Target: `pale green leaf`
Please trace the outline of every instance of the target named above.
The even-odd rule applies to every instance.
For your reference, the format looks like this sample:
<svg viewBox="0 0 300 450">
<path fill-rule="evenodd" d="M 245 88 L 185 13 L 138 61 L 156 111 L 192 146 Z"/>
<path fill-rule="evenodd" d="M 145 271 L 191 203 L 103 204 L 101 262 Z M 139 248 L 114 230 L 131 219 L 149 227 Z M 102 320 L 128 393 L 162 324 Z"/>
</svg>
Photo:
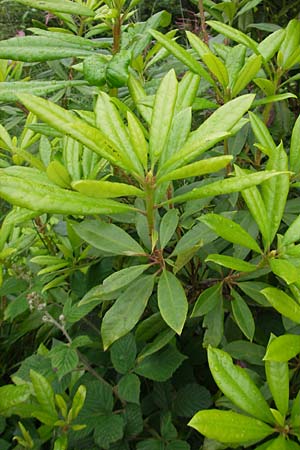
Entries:
<svg viewBox="0 0 300 450">
<path fill-rule="evenodd" d="M 300 324 L 300 307 L 298 303 L 284 292 L 281 290 L 274 287 L 269 287 L 262 290 L 261 293 L 266 297 L 268 301 L 279 313 L 293 321 Z"/>
</svg>

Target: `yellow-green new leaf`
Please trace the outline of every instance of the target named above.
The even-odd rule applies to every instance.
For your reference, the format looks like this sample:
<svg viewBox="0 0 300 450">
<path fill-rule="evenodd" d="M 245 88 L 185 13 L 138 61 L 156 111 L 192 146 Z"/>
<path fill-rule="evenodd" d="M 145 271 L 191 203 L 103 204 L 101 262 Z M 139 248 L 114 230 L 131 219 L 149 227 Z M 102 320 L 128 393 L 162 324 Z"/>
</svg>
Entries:
<svg viewBox="0 0 300 450">
<path fill-rule="evenodd" d="M 287 413 L 289 405 L 289 369 L 288 364 L 285 360 L 284 362 L 273 361 L 265 361 L 265 367 L 267 382 L 277 408 L 283 417 L 285 417 Z"/>
<path fill-rule="evenodd" d="M 290 152 L 289 156 L 290 160 L 290 170 L 296 173 L 297 175 L 300 171 L 300 114 L 296 121 L 293 128 L 290 147 Z"/>
<path fill-rule="evenodd" d="M 244 260 L 229 256 L 216 254 L 210 254 L 206 259 L 207 260 L 204 261 L 213 262 L 227 268 L 229 268 L 233 270 L 244 272 L 251 272 L 256 270 L 256 266 L 245 261 Z"/>
<path fill-rule="evenodd" d="M 272 153 L 276 150 L 276 145 L 268 129 L 262 120 L 255 114 L 249 111 L 249 116 L 252 129 L 259 144 L 261 144 L 264 148 L 268 150 L 267 155 L 271 157 Z"/>
<path fill-rule="evenodd" d="M 245 34 L 238 30 L 226 24 L 220 22 L 214 21 L 207 21 L 207 24 L 213 28 L 216 31 L 221 34 L 222 34 L 232 40 L 244 45 L 254 51 L 254 53 L 258 53 L 258 45 L 255 41 Z"/>
<path fill-rule="evenodd" d="M 176 168 L 184 165 L 198 156 L 218 142 L 225 138 L 231 131 L 233 127 L 237 125 L 240 120 L 250 107 L 254 99 L 254 95 L 248 94 L 239 97 L 225 104 L 219 108 L 197 129 L 191 133 L 183 148 L 172 157 L 164 164 L 163 169 L 168 168 Z"/>
<path fill-rule="evenodd" d="M 247 61 L 239 73 L 238 77 L 235 82 L 232 88 L 232 97 L 236 97 L 253 79 L 259 70 L 260 70 L 262 62 L 262 58 L 259 54 L 258 56 L 254 55 L 247 60 Z"/>
<path fill-rule="evenodd" d="M 224 168 L 232 161 L 233 157 L 230 155 L 226 155 L 224 156 L 214 157 L 195 162 L 190 164 L 174 170 L 162 176 L 157 178 L 157 184 L 167 181 L 178 179 L 182 179 L 190 177 L 199 176 L 210 173 L 219 171 Z"/>
<path fill-rule="evenodd" d="M 199 220 L 204 223 L 210 228 L 218 234 L 218 235 L 232 243 L 240 245 L 260 253 L 261 251 L 259 246 L 253 237 L 238 224 L 231 220 L 227 218 L 217 214 L 207 214 L 200 217 Z"/>
<path fill-rule="evenodd" d="M 55 160 L 51 161 L 46 170 L 47 175 L 50 180 L 57 185 L 63 188 L 70 188 L 71 183 L 71 179 L 69 174 L 67 170 L 59 161 Z"/>
<path fill-rule="evenodd" d="M 131 144 L 134 151 L 139 160 L 142 164 L 145 170 L 147 170 L 148 152 L 148 145 L 144 135 L 142 127 L 136 116 L 129 111 L 127 111 L 127 118 L 129 135 Z"/>
<path fill-rule="evenodd" d="M 275 430 L 261 421 L 247 416 L 230 411 L 213 410 L 209 410 L 199 411 L 191 420 L 188 425 L 194 428 L 206 437 L 220 442 L 232 444 L 246 444 L 250 442 L 261 440 L 272 434 Z"/>
<path fill-rule="evenodd" d="M 97 129 L 84 121 L 76 117 L 74 113 L 63 108 L 50 101 L 27 94 L 21 94 L 17 96 L 21 102 L 32 112 L 38 117 L 50 126 L 66 135 L 70 136 L 109 161 L 113 164 L 128 170 L 132 169 L 124 159 L 120 149 L 115 146 L 112 141 Z"/>
<path fill-rule="evenodd" d="M 263 360 L 269 361 L 286 362 L 298 355 L 300 352 L 300 336 L 298 335 L 287 334 L 277 337 L 270 342 L 267 348 L 266 354 Z"/>
<path fill-rule="evenodd" d="M 164 77 L 159 87 L 155 97 L 150 130 L 149 145 L 149 150 L 152 168 L 158 160 L 165 149 L 167 144 L 169 134 L 172 124 L 175 108 L 177 96 L 178 86 L 176 75 L 174 70 L 170 70 Z"/>
<path fill-rule="evenodd" d="M 158 284 L 158 304 L 161 315 L 165 321 L 177 334 L 181 334 L 186 319 L 188 308 L 188 304 L 185 292 L 180 282 L 175 275 L 165 269 L 161 275 Z"/>
<path fill-rule="evenodd" d="M 202 58 L 205 63 L 211 72 L 216 78 L 225 90 L 229 83 L 229 78 L 227 69 L 223 62 L 216 56 L 212 53 L 207 53 L 202 56 Z"/>
<path fill-rule="evenodd" d="M 83 4 L 67 0 L 50 0 L 52 1 L 46 0 L 16 0 L 17 2 L 27 6 L 46 11 L 65 13 L 75 15 L 79 15 L 83 16 L 94 17 L 95 13 L 89 8 Z"/>
<path fill-rule="evenodd" d="M 263 172 L 259 172 L 246 175 L 239 176 L 218 181 L 209 184 L 198 188 L 194 188 L 189 192 L 173 198 L 165 203 L 184 202 L 190 200 L 225 194 L 242 191 L 250 188 L 261 183 L 271 177 L 276 176 L 281 174 L 283 172 L 269 171 L 265 171 Z"/>
<path fill-rule="evenodd" d="M 101 214 L 112 214 L 125 212 L 135 209 L 129 205 L 124 204 L 111 200 L 105 200 L 93 199 L 90 197 L 54 186 L 42 184 L 32 181 L 24 180 L 18 177 L 8 176 L 0 174 L 0 197 L 13 205 L 20 206 L 39 213 L 44 212 L 62 214 L 82 215 Z"/>
<path fill-rule="evenodd" d="M 233 364 L 232 358 L 225 352 L 216 348 L 208 347 L 208 360 L 210 369 L 213 377 L 220 390 L 224 393 L 226 397 L 242 410 L 258 419 L 268 423 L 273 423 L 274 419 L 267 403 L 259 389 L 254 383 L 246 371 L 242 368 Z"/>
<path fill-rule="evenodd" d="M 300 269 L 294 266 L 293 264 L 286 260 L 282 259 L 273 259 L 275 258 L 271 259 L 269 263 L 273 273 L 281 278 L 288 284 L 292 284 L 298 282 L 300 278 Z"/>
<path fill-rule="evenodd" d="M 97 198 L 113 198 L 125 196 L 129 196 L 144 197 L 144 192 L 138 188 L 134 186 L 123 183 L 114 182 L 97 180 L 80 180 L 72 183 L 72 188 L 81 193 L 87 196 Z"/>
<path fill-rule="evenodd" d="M 293 321 L 300 324 L 300 307 L 298 303 L 284 292 L 279 289 L 272 287 L 262 289 L 261 293 L 266 297 L 268 301 L 279 313 Z"/>
<path fill-rule="evenodd" d="M 155 30 L 149 30 L 152 36 L 159 42 L 172 54 L 179 60 L 184 64 L 193 72 L 199 75 L 205 79 L 214 86 L 215 83 L 211 76 L 207 72 L 195 58 L 181 46 L 171 39 L 159 32 Z"/>
</svg>

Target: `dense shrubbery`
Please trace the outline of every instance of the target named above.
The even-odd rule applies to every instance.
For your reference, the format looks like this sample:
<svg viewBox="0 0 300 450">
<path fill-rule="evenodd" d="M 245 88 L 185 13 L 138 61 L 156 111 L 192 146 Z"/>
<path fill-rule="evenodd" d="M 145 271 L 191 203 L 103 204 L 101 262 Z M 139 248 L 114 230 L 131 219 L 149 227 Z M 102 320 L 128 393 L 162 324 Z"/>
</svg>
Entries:
<svg viewBox="0 0 300 450">
<path fill-rule="evenodd" d="M 118 0 L 52 1 L 18 0 L 37 16 L 25 36 L 0 41 L 0 190 L 2 217 L 0 234 L 1 292 L 0 412 L 1 450 L 17 449 L 54 450 L 104 449 L 117 450 L 214 450 L 242 448 L 265 450 L 299 450 L 300 430 L 299 358 L 300 350 L 300 226 L 299 175 L 300 171 L 299 66 L 300 23 L 294 16 L 294 4 L 276 9 L 278 22 L 271 22 L 275 1 L 193 1 L 189 5 L 173 1 L 169 11 L 157 10 L 163 3 L 154 1 L 150 14 L 148 2 Z"/>
</svg>

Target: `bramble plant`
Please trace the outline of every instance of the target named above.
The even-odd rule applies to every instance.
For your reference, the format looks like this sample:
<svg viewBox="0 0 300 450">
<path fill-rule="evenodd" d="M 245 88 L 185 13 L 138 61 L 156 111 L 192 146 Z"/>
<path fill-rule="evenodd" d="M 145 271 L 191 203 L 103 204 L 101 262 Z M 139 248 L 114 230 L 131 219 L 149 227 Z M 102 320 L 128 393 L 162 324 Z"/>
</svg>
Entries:
<svg viewBox="0 0 300 450">
<path fill-rule="evenodd" d="M 299 20 L 291 19 L 284 28 L 255 24 L 258 2 L 198 2 L 201 36 L 186 32 L 189 49 L 171 26 L 170 14 L 162 10 L 143 22 L 137 20 L 138 1 L 47 1 L 17 0 L 22 4 L 51 14 L 50 24 L 36 21 L 25 36 L 0 41 L 0 98 L 4 123 L 0 127 L 0 196 L 3 201 L 0 235 L 1 297 L 1 365 L 0 410 L 1 449 L 99 450 L 214 450 L 246 447 L 260 450 L 299 449 L 299 372 L 300 276 L 299 223 L 300 123 L 296 84 L 299 77 Z M 242 18 L 254 25 L 242 31 L 233 26 Z M 7 107 L 13 117 L 7 120 Z"/>
</svg>

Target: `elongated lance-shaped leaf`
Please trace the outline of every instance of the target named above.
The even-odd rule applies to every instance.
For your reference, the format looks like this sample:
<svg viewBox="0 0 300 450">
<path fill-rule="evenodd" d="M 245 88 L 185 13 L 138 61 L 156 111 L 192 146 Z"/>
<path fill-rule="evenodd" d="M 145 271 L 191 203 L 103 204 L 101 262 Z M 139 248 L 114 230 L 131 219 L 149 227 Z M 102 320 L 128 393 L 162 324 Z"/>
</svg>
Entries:
<svg viewBox="0 0 300 450">
<path fill-rule="evenodd" d="M 266 355 L 264 356 L 264 360 L 269 361 L 287 362 L 288 361 L 296 356 L 300 353 L 300 336 L 298 335 L 287 334 L 277 337 L 270 342 L 267 348 Z"/>
<path fill-rule="evenodd" d="M 238 292 L 232 289 L 231 294 L 233 298 L 231 303 L 233 315 L 236 323 L 245 336 L 252 342 L 254 336 L 255 330 L 255 323 L 250 309 L 244 299 L 240 296 Z"/>
<path fill-rule="evenodd" d="M 188 308 L 188 304 L 185 292 L 180 282 L 175 275 L 165 269 L 159 279 L 158 288 L 158 304 L 161 315 L 165 321 L 177 334 L 181 334 L 186 319 Z"/>
<path fill-rule="evenodd" d="M 91 9 L 84 5 L 79 3 L 67 0 L 50 0 L 52 1 L 46 0 L 14 0 L 24 5 L 45 11 L 57 12 L 83 16 L 94 17 L 95 13 Z"/>
<path fill-rule="evenodd" d="M 139 112 L 148 125 L 149 124 L 151 123 L 152 109 L 151 107 L 144 105 L 142 101 L 147 97 L 146 93 L 143 87 L 140 82 L 133 74 L 129 74 L 128 84 L 128 88 L 131 96 Z"/>
<path fill-rule="evenodd" d="M 73 181 L 80 180 L 81 178 L 81 161 L 82 145 L 77 141 L 67 136 L 63 140 L 63 159 L 66 167 Z"/>
<path fill-rule="evenodd" d="M 255 114 L 249 111 L 249 116 L 252 129 L 255 136 L 258 141 L 259 145 L 260 143 L 266 151 L 268 151 L 267 155 L 270 156 L 275 151 L 276 147 L 276 145 L 268 129 L 262 120 Z"/>
<path fill-rule="evenodd" d="M 210 71 L 215 77 L 225 90 L 229 83 L 229 78 L 227 69 L 225 65 L 222 61 L 222 60 L 212 53 L 209 53 L 204 55 L 203 54 L 202 58 L 204 62 Z"/>
<path fill-rule="evenodd" d="M 256 266 L 252 264 L 241 259 L 229 256 L 228 255 L 210 254 L 206 259 L 205 261 L 212 262 L 231 269 L 234 270 L 244 272 L 249 272 L 254 271 L 256 270 Z"/>
<path fill-rule="evenodd" d="M 160 156 L 164 151 L 166 147 L 170 130 L 171 129 L 176 103 L 178 87 L 175 71 L 173 69 L 167 73 L 163 79 L 159 87 L 155 97 L 150 130 L 149 145 L 149 150 L 152 169 Z"/>
<path fill-rule="evenodd" d="M 284 418 L 286 416 L 289 406 L 289 368 L 287 362 L 269 361 L 265 361 L 265 368 L 267 380 L 268 385 L 274 400 L 277 408 Z M 272 336 L 271 341 L 277 338 Z"/>
<path fill-rule="evenodd" d="M 30 81 L 24 82 L 20 81 L 16 82 L 4 82 L 0 83 L 0 102 L 13 102 L 18 100 L 18 94 L 27 93 L 39 96 L 47 94 L 70 87 L 80 86 L 88 84 L 82 80 L 74 80 L 70 81 Z"/>
<path fill-rule="evenodd" d="M 81 193 L 90 197 L 99 198 L 113 198 L 127 196 L 131 196 L 144 197 L 144 192 L 136 187 L 128 184 L 115 182 L 96 180 L 79 180 L 72 183 L 72 188 Z"/>
<path fill-rule="evenodd" d="M 10 59 L 18 61 L 31 62 L 40 62 L 61 59 L 71 57 L 84 57 L 89 56 L 94 53 L 85 47 L 82 48 L 78 46 L 64 44 L 59 40 L 41 36 L 26 36 L 24 37 L 16 37 L 0 41 L 0 59 Z"/>
<path fill-rule="evenodd" d="M 232 161 L 233 157 L 230 155 L 224 155 L 226 156 L 214 157 L 210 158 L 187 165 L 175 170 L 168 173 L 160 178 L 157 179 L 157 185 L 165 181 L 169 181 L 177 179 L 181 179 L 190 177 L 199 176 L 210 173 L 219 171 L 224 168 Z"/>
<path fill-rule="evenodd" d="M 259 55 L 252 55 L 247 61 L 239 73 L 237 78 L 232 88 L 232 97 L 236 97 L 253 79 L 261 67 L 262 61 L 262 57 Z"/>
<path fill-rule="evenodd" d="M 206 437 L 220 442 L 232 444 L 247 444 L 250 442 L 256 442 L 265 438 L 273 433 L 274 429 L 259 420 L 231 411 L 222 411 L 214 409 L 199 411 L 192 419 L 188 425 L 194 428 Z"/>
<path fill-rule="evenodd" d="M 204 223 L 215 232 L 224 239 L 228 240 L 228 241 L 245 247 L 253 250 L 259 253 L 261 252 L 260 247 L 252 236 L 243 228 L 238 224 L 231 220 L 227 218 L 217 214 L 207 214 L 200 217 L 199 220 Z"/>
<path fill-rule="evenodd" d="M 19 94 L 18 97 L 21 102 L 32 112 L 42 120 L 57 130 L 65 134 L 70 136 L 109 161 L 113 164 L 121 167 L 127 170 L 133 170 L 126 163 L 120 149 L 116 148 L 113 142 L 111 141 L 96 128 L 89 125 L 85 122 L 77 117 L 72 112 L 68 111 L 52 102 L 27 94 Z"/>
<path fill-rule="evenodd" d="M 193 103 L 196 97 L 200 81 L 200 76 L 192 72 L 187 72 L 180 81 L 178 85 L 178 91 L 176 105 L 176 112 L 178 112 L 193 105 Z"/>
<path fill-rule="evenodd" d="M 163 203 L 163 204 L 176 202 L 180 203 L 195 199 L 203 198 L 213 196 L 226 194 L 234 192 L 239 192 L 261 183 L 269 178 L 282 174 L 282 172 L 270 171 L 261 171 L 263 172 L 251 173 L 253 174 L 238 176 L 214 182 L 207 185 L 192 189 L 191 191 L 185 194 L 180 195 Z"/>
<path fill-rule="evenodd" d="M 272 287 L 262 289 L 261 293 L 266 297 L 268 301 L 279 313 L 293 321 L 300 324 L 300 307 L 298 303 L 292 298 L 283 291 L 279 289 Z"/>
<path fill-rule="evenodd" d="M 179 60 L 184 64 L 193 72 L 201 76 L 214 86 L 215 83 L 212 77 L 208 73 L 194 57 L 189 54 L 186 50 L 174 41 L 161 33 L 155 30 L 150 30 L 151 35 L 159 42 L 172 54 Z"/>
<path fill-rule="evenodd" d="M 155 276 L 151 275 L 144 275 L 131 284 L 117 300 L 111 308 L 107 312 L 104 317 L 102 322 L 101 333 L 103 341 L 104 351 L 114 342 L 131 331 L 138 321 L 143 313 L 153 289 Z"/>
<path fill-rule="evenodd" d="M 280 225 L 289 191 L 289 173 L 283 173 L 283 174 L 271 179 L 265 181 L 262 185 L 262 196 L 266 209 L 270 243 L 272 242 Z M 266 166 L 266 170 L 288 171 L 288 157 L 281 143 L 272 153 Z"/>
<path fill-rule="evenodd" d="M 191 161 L 218 142 L 225 138 L 227 134 L 231 132 L 232 128 L 236 125 L 251 106 L 255 96 L 249 93 L 248 95 L 244 95 L 227 103 L 219 108 L 196 130 L 192 132 L 182 149 L 178 152 L 165 163 L 161 170 L 165 170 L 167 168 L 173 169 L 182 166 Z"/>
<path fill-rule="evenodd" d="M 292 223 L 288 229 L 283 237 L 282 244 L 284 245 L 288 245 L 300 240 L 300 216 L 298 216 Z"/>
<path fill-rule="evenodd" d="M 87 49 L 96 48 L 107 47 L 107 41 L 99 40 L 93 40 L 89 39 L 69 33 L 62 32 L 58 31 L 50 31 L 39 28 L 32 27 L 27 29 L 35 35 L 44 36 L 53 39 L 57 39 L 63 41 L 61 42 L 70 46 L 74 45 L 76 47 L 86 47 Z"/>
<path fill-rule="evenodd" d="M 265 245 L 269 245 L 269 234 L 267 218 L 267 214 L 264 202 L 263 201 L 260 192 L 256 186 L 252 186 L 242 191 L 242 196 L 252 216 L 257 224 L 260 231 L 262 235 Z M 236 166 L 235 169 L 237 175 L 242 176 L 246 176 L 244 170 Z"/>
<path fill-rule="evenodd" d="M 210 54 L 210 55 L 214 55 L 214 53 L 210 50 L 209 46 L 196 35 L 196 34 L 189 31 L 185 31 L 189 42 L 191 46 L 201 58 L 205 55 Z"/>
<path fill-rule="evenodd" d="M 288 24 L 286 30 L 285 37 L 280 47 L 280 55 L 278 55 L 278 58 L 283 60 L 280 62 L 283 68 L 286 68 L 286 64 L 288 60 L 293 53 L 298 48 L 300 40 L 300 22 L 296 19 L 292 19 Z"/>
<path fill-rule="evenodd" d="M 134 114 L 127 110 L 127 119 L 129 136 L 132 147 L 137 157 L 143 166 L 144 170 L 147 171 L 148 161 L 148 144 L 145 138 L 142 125 L 141 124 Z"/>
<path fill-rule="evenodd" d="M 96 125 L 106 138 L 114 143 L 115 148 L 118 148 L 121 153 L 126 165 L 132 168 L 132 170 L 142 175 L 143 171 L 142 166 L 133 149 L 130 140 L 128 131 L 125 126 L 116 107 L 111 101 L 110 97 L 105 92 L 99 93 L 95 108 L 96 118 Z"/>
<path fill-rule="evenodd" d="M 259 43 L 257 48 L 259 53 L 263 56 L 264 60 L 264 62 L 268 62 L 275 54 L 278 50 L 285 36 L 286 30 L 284 29 L 279 29 L 269 35 L 263 40 Z"/>
<path fill-rule="evenodd" d="M 102 251 L 111 255 L 127 255 L 144 254 L 143 248 L 126 232 L 121 228 L 111 223 L 101 222 L 94 220 L 86 220 L 80 223 L 74 224 L 72 226 L 78 236 L 94 247 Z"/>
<path fill-rule="evenodd" d="M 296 173 L 297 175 L 300 171 L 300 115 L 299 115 L 294 125 L 292 133 L 290 148 L 290 152 L 289 156 L 290 160 L 290 170 Z"/>
<path fill-rule="evenodd" d="M 258 49 L 257 48 L 258 44 L 252 39 L 248 36 L 240 31 L 226 24 L 220 23 L 222 22 L 212 21 L 207 21 L 207 24 L 220 34 L 222 34 L 232 40 L 239 43 L 244 45 L 254 51 L 254 53 L 258 53 Z"/>
<path fill-rule="evenodd" d="M 258 388 L 244 369 L 233 364 L 232 358 L 225 352 L 216 348 L 208 347 L 208 359 L 209 365 L 213 378 L 220 389 L 234 404 L 247 413 L 267 423 L 274 423 L 274 419 L 266 401 Z"/>
<path fill-rule="evenodd" d="M 135 209 L 131 206 L 117 202 L 112 200 L 96 199 L 74 192 L 54 186 L 37 183 L 33 178 L 31 181 L 12 176 L 4 175 L 2 171 L 0 174 L 0 197 L 13 205 L 20 206 L 35 211 L 39 213 L 43 212 L 63 214 L 81 215 L 102 214 L 112 214 L 125 212 Z"/>
</svg>

